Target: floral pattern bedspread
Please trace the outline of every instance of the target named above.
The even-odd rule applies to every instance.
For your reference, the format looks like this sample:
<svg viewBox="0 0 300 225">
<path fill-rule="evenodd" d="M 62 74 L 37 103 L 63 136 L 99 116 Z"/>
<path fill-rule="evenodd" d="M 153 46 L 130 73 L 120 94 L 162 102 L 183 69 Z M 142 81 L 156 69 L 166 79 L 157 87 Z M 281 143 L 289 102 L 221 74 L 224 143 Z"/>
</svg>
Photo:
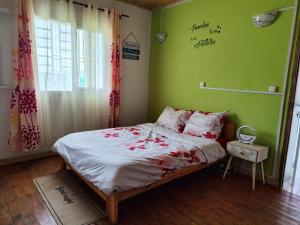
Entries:
<svg viewBox="0 0 300 225">
<path fill-rule="evenodd" d="M 70 134 L 60 139 L 54 144 L 53 149 L 65 159 L 74 169 L 108 195 L 114 191 L 122 191 L 145 186 L 154 182 L 165 176 L 169 173 L 183 167 L 203 163 L 210 163 L 222 158 L 225 156 L 225 152 L 219 143 L 214 140 L 177 133 L 162 127 L 155 124 L 148 123 L 132 127 L 124 127 L 84 132 Z"/>
</svg>

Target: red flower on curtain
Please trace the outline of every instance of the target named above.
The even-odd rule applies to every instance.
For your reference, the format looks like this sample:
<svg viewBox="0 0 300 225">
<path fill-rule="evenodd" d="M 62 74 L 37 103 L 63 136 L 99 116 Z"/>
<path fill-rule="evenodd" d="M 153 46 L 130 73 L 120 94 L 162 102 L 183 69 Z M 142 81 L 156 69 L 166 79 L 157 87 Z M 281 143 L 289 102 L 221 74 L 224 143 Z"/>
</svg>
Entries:
<svg viewBox="0 0 300 225">
<path fill-rule="evenodd" d="M 9 144 L 12 151 L 28 151 L 35 150 L 38 148 L 40 141 L 40 135 L 37 120 L 37 104 L 34 80 L 31 51 L 31 40 L 29 24 L 30 8 L 31 1 L 25 0 L 19 0 L 14 8 L 13 17 L 13 27 L 15 35 L 15 39 L 13 41 L 13 62 L 12 87 L 10 111 L 10 123 Z"/>
<path fill-rule="evenodd" d="M 110 97 L 109 105 L 110 103 L 110 107 L 111 106 L 119 107 L 120 105 L 120 91 L 116 90 L 113 90 L 110 94 L 109 99 Z"/>
<path fill-rule="evenodd" d="M 111 22 L 112 26 L 112 42 L 110 56 L 111 70 L 110 83 L 109 106 L 109 122 L 108 126 L 111 127 L 116 127 L 120 125 L 120 84 L 121 80 L 120 67 L 121 58 L 120 41 L 120 15 L 121 15 L 119 11 L 114 9 L 110 10 L 109 18 Z"/>
</svg>

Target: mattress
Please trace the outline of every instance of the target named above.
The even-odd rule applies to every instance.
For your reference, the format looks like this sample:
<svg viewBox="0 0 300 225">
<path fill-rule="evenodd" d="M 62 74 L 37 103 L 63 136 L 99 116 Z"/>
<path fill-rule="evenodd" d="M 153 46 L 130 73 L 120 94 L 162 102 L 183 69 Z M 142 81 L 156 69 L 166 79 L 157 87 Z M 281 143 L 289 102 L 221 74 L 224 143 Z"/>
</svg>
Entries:
<svg viewBox="0 0 300 225">
<path fill-rule="evenodd" d="M 53 146 L 53 150 L 65 159 L 75 170 L 98 188 L 108 195 L 114 191 L 123 191 L 148 185 L 162 178 L 168 174 L 178 169 L 197 164 L 204 163 L 208 164 L 218 160 L 225 156 L 225 151 L 219 143 L 214 140 L 177 133 L 152 123 L 148 123 L 130 127 L 123 127 L 83 132 L 73 133 L 59 139 Z"/>
</svg>

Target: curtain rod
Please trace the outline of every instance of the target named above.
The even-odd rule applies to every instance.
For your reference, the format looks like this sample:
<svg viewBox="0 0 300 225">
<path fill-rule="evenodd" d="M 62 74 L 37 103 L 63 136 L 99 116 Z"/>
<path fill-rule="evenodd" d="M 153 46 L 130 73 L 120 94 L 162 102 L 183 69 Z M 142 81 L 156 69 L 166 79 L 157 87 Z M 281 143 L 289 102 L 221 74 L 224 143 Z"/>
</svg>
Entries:
<svg viewBox="0 0 300 225">
<path fill-rule="evenodd" d="M 73 1 L 73 4 L 79 5 L 85 7 L 89 7 L 87 6 L 89 5 L 85 4 L 79 2 Z M 121 14 L 120 17 L 124 17 L 129 18 L 130 16 L 125 14 Z M 98 8 L 98 10 L 103 12 L 106 10 L 103 8 Z"/>
</svg>

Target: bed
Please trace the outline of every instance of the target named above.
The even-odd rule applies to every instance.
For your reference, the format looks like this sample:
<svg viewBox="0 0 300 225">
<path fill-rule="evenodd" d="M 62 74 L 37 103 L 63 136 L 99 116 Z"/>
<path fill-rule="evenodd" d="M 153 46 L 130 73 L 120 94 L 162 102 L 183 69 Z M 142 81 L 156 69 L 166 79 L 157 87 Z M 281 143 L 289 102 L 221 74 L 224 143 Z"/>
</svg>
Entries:
<svg viewBox="0 0 300 225">
<path fill-rule="evenodd" d="M 60 139 L 54 144 L 53 149 L 56 152 L 63 158 L 65 164 L 64 168 L 68 167 L 72 170 L 102 198 L 106 203 L 106 213 L 108 218 L 112 224 L 116 224 L 118 217 L 118 203 L 133 196 L 186 175 L 200 170 L 209 166 L 217 163 L 225 157 L 226 153 L 220 143 L 216 141 L 175 132 L 155 124 L 149 123 L 131 127 L 123 127 L 76 133 L 70 134 Z M 230 123 L 225 123 L 222 134 L 224 140 L 229 140 L 233 139 L 234 131 L 234 124 Z"/>
</svg>

